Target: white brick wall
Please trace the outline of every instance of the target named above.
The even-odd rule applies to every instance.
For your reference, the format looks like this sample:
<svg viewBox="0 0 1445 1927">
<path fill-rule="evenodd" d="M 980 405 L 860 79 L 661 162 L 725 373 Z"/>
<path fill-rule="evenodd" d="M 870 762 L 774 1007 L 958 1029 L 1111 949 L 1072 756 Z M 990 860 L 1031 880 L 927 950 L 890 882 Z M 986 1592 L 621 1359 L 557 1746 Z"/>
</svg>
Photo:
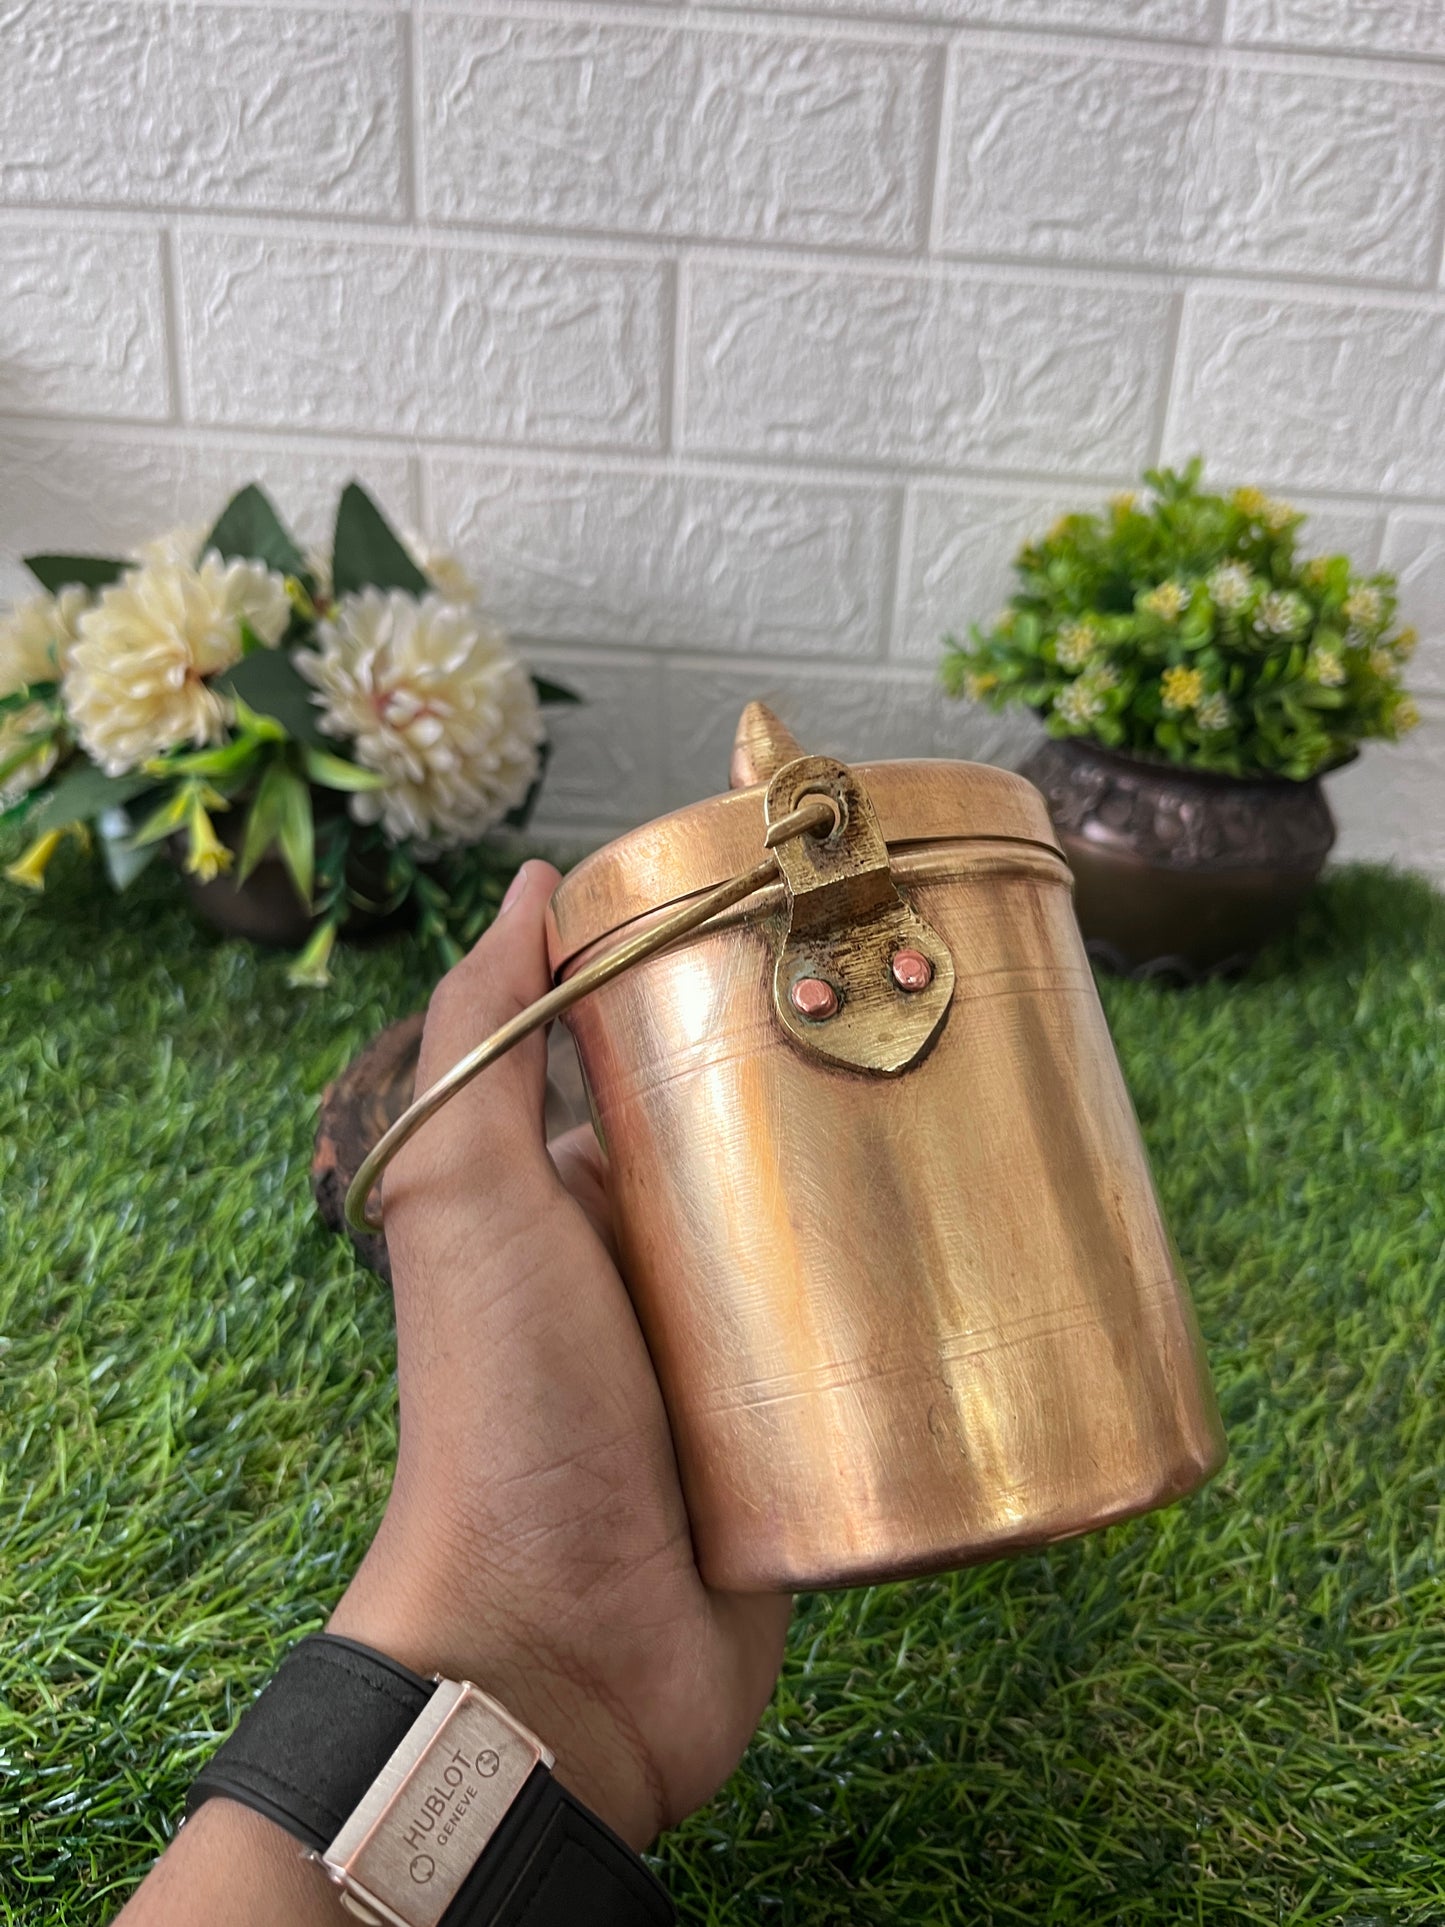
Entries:
<svg viewBox="0 0 1445 1927">
<path fill-rule="evenodd" d="M 361 475 L 397 517 L 457 541 L 508 627 L 590 697 L 561 727 L 544 822 L 585 840 L 720 784 L 734 712 L 751 693 L 772 695 L 811 742 L 846 753 L 1019 755 L 1031 726 L 940 701 L 933 676 L 939 637 L 998 605 L 1021 536 L 1198 447 L 1220 481 L 1254 480 L 1310 509 L 1317 542 L 1396 569 L 1424 639 L 1415 675 L 1426 723 L 1401 749 L 1376 748 L 1332 785 L 1349 849 L 1445 870 L 1445 9 L 1435 0 L 796 0 L 714 5 L 596 0 L 8 0 L 0 30 L 0 595 L 19 592 L 23 549 L 128 543 L 173 520 L 202 520 L 240 480 L 259 476 L 312 538 L 344 478 Z"/>
</svg>

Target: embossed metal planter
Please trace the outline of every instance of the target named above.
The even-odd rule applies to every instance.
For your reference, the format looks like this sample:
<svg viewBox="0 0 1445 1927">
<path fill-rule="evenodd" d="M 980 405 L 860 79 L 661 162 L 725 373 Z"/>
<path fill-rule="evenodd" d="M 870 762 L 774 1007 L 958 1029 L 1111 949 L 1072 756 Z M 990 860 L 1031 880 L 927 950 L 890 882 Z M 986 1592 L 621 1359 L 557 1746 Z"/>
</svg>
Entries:
<svg viewBox="0 0 1445 1927">
<path fill-rule="evenodd" d="M 1123 756 L 1078 739 L 1045 742 L 1026 762 L 1022 772 L 1042 791 L 1075 879 L 1075 910 L 1091 957 L 1120 973 L 1190 980 L 1240 969 L 1269 941 L 1286 930 L 1319 875 L 1337 831 L 1318 779 L 1298 783 L 1284 778 L 1236 778 Z"/>
</svg>

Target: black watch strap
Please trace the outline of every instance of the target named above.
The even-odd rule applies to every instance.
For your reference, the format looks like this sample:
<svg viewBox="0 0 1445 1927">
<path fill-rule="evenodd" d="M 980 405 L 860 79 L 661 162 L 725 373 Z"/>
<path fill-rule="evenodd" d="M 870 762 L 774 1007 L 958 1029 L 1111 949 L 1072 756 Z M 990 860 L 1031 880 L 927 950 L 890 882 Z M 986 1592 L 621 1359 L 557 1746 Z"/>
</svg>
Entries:
<svg viewBox="0 0 1445 1927">
<path fill-rule="evenodd" d="M 272 1679 L 198 1777 L 187 1800 L 188 1816 L 210 1797 L 225 1796 L 261 1812 L 319 1854 L 332 1842 L 431 1699 L 435 1684 L 376 1651 L 344 1638 L 323 1634 L 304 1639 L 288 1653 Z M 613 1927 L 666 1927 L 676 1916 L 661 1886 L 624 1843 L 555 1781 L 544 1764 L 532 1771 L 443 1917 L 443 1927 Z"/>
</svg>

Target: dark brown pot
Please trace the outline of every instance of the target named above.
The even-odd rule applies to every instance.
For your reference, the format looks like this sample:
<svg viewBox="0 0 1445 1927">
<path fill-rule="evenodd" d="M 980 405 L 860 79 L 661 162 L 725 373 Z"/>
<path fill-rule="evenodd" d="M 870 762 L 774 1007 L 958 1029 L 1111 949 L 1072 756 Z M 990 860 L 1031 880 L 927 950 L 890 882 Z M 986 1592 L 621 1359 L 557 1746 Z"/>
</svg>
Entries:
<svg viewBox="0 0 1445 1927">
<path fill-rule="evenodd" d="M 174 838 L 169 846 L 192 906 L 203 921 L 225 935 L 290 950 L 300 949 L 319 922 L 300 898 L 283 862 L 275 854 L 264 857 L 244 883 L 238 885 L 231 873 L 207 882 L 185 870 L 185 838 Z M 361 895 L 380 898 L 385 892 L 385 858 L 379 853 L 348 865 L 348 881 Z M 218 838 L 238 857 L 244 831 L 245 811 L 238 806 L 214 819 Z M 344 921 L 348 935 L 361 935 L 387 928 L 400 920 L 401 912 L 385 916 L 351 910 Z M 318 824 L 336 809 L 330 794 L 313 793 Z"/>
<path fill-rule="evenodd" d="M 1189 981 L 1242 968 L 1265 943 L 1285 930 L 1318 876 L 1337 832 L 1318 779 L 1301 782 L 1271 777 L 1237 778 L 1124 756 L 1075 738 L 1045 742 L 1022 767 L 1044 795 L 1075 877 L 1076 914 L 1092 958 L 1125 974 L 1172 976 Z"/>
</svg>

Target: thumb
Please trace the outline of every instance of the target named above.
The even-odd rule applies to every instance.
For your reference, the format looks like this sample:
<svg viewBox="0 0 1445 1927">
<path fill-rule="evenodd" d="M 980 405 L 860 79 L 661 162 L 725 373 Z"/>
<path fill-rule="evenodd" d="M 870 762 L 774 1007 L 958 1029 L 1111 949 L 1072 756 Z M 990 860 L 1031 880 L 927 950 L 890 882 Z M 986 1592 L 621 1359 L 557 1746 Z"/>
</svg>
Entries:
<svg viewBox="0 0 1445 1927">
<path fill-rule="evenodd" d="M 388 1240 L 395 1263 L 403 1263 L 420 1213 L 431 1222 L 426 1243 L 435 1250 L 439 1213 L 451 1219 L 454 1237 L 464 1242 L 476 1237 L 479 1218 L 485 1222 L 489 1243 L 535 1209 L 557 1182 L 545 1145 L 546 1041 L 540 1030 L 476 1077 L 419 1130 L 388 1170 L 383 1194 Z M 494 923 L 470 952 L 439 984 L 428 1007 L 416 1078 L 416 1093 L 424 1093 L 476 1046 L 550 989 L 544 914 L 560 875 L 551 865 L 534 860 L 518 871 Z"/>
</svg>

